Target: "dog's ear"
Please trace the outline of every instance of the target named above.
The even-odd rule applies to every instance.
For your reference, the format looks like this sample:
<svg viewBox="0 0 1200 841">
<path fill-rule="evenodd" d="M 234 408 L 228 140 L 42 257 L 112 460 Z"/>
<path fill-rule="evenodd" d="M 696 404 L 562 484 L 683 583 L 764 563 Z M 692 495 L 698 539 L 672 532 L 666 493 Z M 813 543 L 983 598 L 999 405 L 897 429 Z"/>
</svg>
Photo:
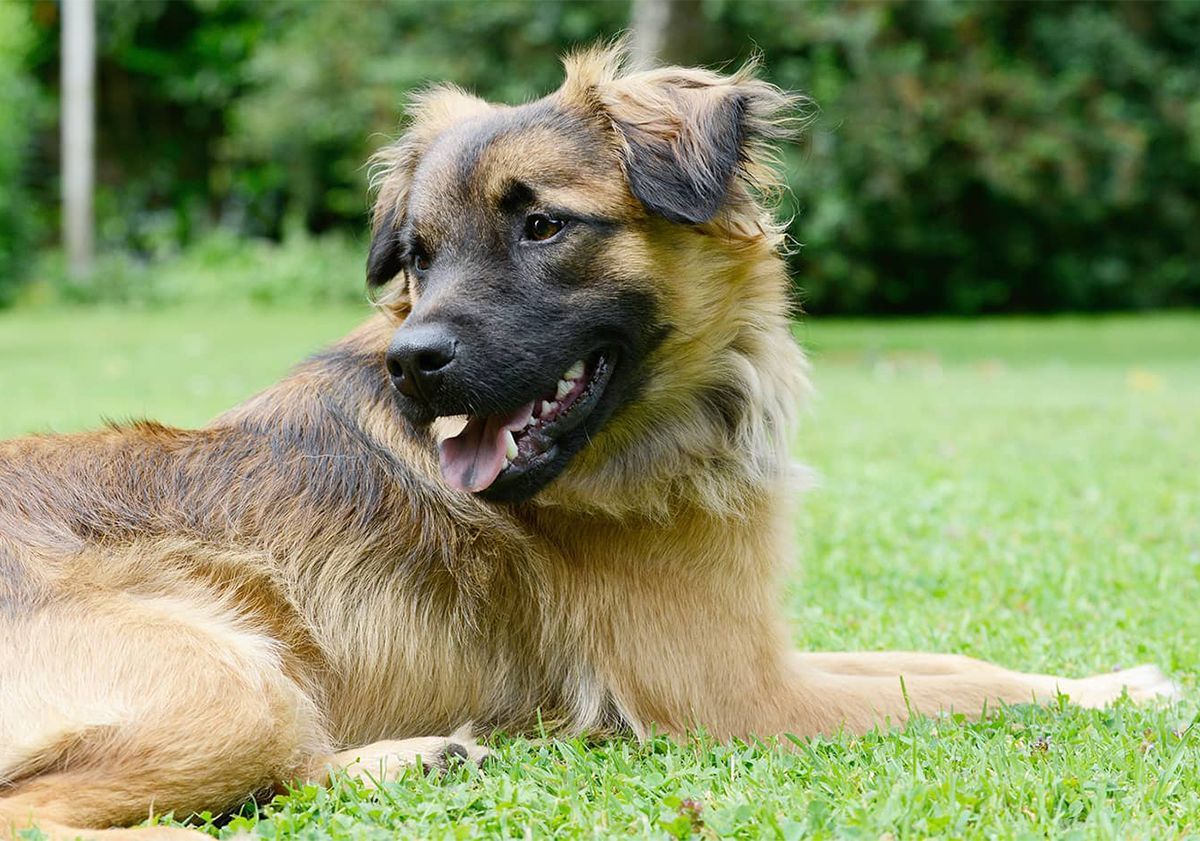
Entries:
<svg viewBox="0 0 1200 841">
<path fill-rule="evenodd" d="M 729 77 L 704 71 L 669 68 L 636 74 L 615 81 L 600 92 L 613 124 L 623 140 L 626 170 L 631 190 L 647 209 L 674 222 L 695 225 L 709 222 L 726 210 L 736 213 L 754 199 L 747 189 L 768 188 L 774 153 L 770 143 L 789 134 L 787 114 L 793 100 L 778 89 L 754 77 L 752 65 Z"/>
<path fill-rule="evenodd" d="M 370 182 L 376 196 L 372 214 L 372 239 L 367 262 L 367 282 L 369 287 L 378 288 L 394 280 L 403 270 L 402 244 L 398 236 L 406 219 L 410 184 L 422 156 L 434 139 L 454 122 L 491 107 L 485 102 L 452 85 L 441 85 L 415 95 L 406 110 L 408 128 L 397 141 L 383 148 L 372 157 Z"/>
<path fill-rule="evenodd" d="M 401 248 L 398 237 L 397 213 L 394 208 L 384 212 L 383 217 L 374 221 L 372 239 L 368 254 L 366 276 L 368 288 L 374 289 L 386 284 L 397 276 L 403 267 L 401 256 Z"/>
<path fill-rule="evenodd" d="M 619 89 L 609 98 L 608 107 L 615 128 L 623 138 L 626 172 L 631 190 L 647 209 L 674 222 L 697 225 L 713 218 L 725 203 L 725 197 L 740 160 L 746 130 L 742 120 L 746 105 L 743 95 L 718 88 L 694 88 L 665 81 L 652 87 L 654 104 L 648 103 L 646 95 Z"/>
<path fill-rule="evenodd" d="M 414 133 L 415 127 L 411 127 L 399 140 L 376 153 L 371 160 L 371 186 L 377 192 L 372 214 L 372 239 L 368 255 L 366 276 L 368 287 L 374 289 L 389 283 L 402 271 L 403 263 L 399 231 L 406 215 L 409 186 L 424 147 Z"/>
<path fill-rule="evenodd" d="M 700 225 L 721 217 L 737 230 L 762 214 L 755 196 L 778 188 L 774 142 L 792 136 L 799 126 L 801 99 L 757 78 L 758 62 L 753 60 L 729 76 L 705 70 L 671 67 L 632 73 L 623 72 L 627 44 L 619 42 L 612 46 L 583 51 L 565 59 L 567 75 L 561 94 L 565 99 L 596 111 L 616 130 L 631 192 L 651 212 L 678 223 Z"/>
</svg>

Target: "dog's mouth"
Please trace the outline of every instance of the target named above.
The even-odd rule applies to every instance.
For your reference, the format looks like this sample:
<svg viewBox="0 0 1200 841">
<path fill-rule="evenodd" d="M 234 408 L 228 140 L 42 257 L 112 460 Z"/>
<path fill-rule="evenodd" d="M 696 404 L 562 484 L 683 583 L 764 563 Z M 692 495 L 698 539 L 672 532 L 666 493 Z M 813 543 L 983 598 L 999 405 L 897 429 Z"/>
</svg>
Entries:
<svg viewBox="0 0 1200 841">
<path fill-rule="evenodd" d="M 559 440 L 584 422 L 599 402 L 612 376 L 616 354 L 610 351 L 598 351 L 588 358 L 579 360 L 563 373 L 552 390 L 509 412 L 486 416 L 466 416 L 460 431 L 439 441 L 439 458 L 442 475 L 449 486 L 463 492 L 480 493 L 538 471 L 555 460 Z"/>
</svg>

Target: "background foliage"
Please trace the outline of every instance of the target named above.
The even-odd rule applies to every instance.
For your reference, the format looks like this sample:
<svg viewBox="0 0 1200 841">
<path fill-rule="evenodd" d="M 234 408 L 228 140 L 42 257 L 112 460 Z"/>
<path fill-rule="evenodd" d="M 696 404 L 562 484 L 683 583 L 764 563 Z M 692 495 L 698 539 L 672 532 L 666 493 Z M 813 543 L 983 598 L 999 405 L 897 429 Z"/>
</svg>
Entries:
<svg viewBox="0 0 1200 841">
<path fill-rule="evenodd" d="M 29 188 L 26 178 L 36 120 L 36 87 L 28 68 L 28 57 L 32 46 L 34 31 L 24 10 L 12 5 L 0 4 L 0 304 L 5 303 L 14 279 L 24 270 L 22 259 L 32 244 L 35 220 L 27 212 Z"/>
<path fill-rule="evenodd" d="M 1083 310 L 1197 305 L 1200 294 L 1200 4 L 1186 0 L 1152 3 L 779 3 L 756 0 L 701 0 L 703 23 L 690 60 L 706 63 L 737 61 L 759 48 L 774 82 L 809 93 L 821 109 L 804 142 L 788 152 L 794 269 L 806 308 L 815 312 L 946 312 Z M 30 242 L 50 245 L 56 227 L 58 6 L 51 0 L 0 3 L 0 298 L 22 281 L 76 298 L 156 302 L 178 296 L 156 280 L 165 260 L 228 260 L 239 239 L 296 242 L 345 261 L 296 261 L 297 295 L 360 297 L 368 154 L 397 133 L 405 92 L 433 80 L 451 79 L 491 98 L 515 103 L 551 90 L 559 81 L 558 54 L 573 45 L 611 36 L 628 25 L 628 4 L 601 0 L 505 2 L 166 0 L 99 3 L 99 234 L 107 256 L 96 284 L 66 284 L 54 256 L 29 263 Z M 287 288 L 284 274 L 268 267 L 272 246 L 251 244 L 251 263 Z"/>
</svg>

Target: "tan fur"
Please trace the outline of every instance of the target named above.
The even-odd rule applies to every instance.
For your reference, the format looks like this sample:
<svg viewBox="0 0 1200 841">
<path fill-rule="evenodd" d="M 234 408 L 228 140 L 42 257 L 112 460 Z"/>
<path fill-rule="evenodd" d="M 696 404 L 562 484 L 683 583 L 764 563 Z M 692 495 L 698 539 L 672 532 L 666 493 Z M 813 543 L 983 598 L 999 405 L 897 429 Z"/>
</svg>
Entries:
<svg viewBox="0 0 1200 841">
<path fill-rule="evenodd" d="M 1137 699 L 1174 693 L 1174 686 L 1152 667 L 1078 680 L 1018 673 L 958 656 L 902 653 L 808 654 L 793 652 L 777 603 L 791 553 L 789 434 L 808 389 L 806 362 L 790 336 L 786 277 L 777 231 L 763 200 L 774 184 L 769 149 L 794 101 L 744 70 L 731 76 L 674 68 L 625 75 L 617 51 L 599 49 L 571 58 L 555 104 L 603 129 L 606 144 L 582 167 L 570 143 L 539 127 L 496 139 L 477 166 L 479 202 L 503 188 L 505 175 L 529 173 L 571 206 L 597 208 L 623 222 L 606 258 L 632 290 L 645 283 L 674 326 L 647 360 L 643 392 L 611 420 L 562 476 L 527 504 L 499 507 L 447 489 L 438 471 L 431 432 L 412 429 L 398 419 L 382 363 L 389 338 L 417 298 L 401 271 L 383 293 L 379 316 L 277 385 L 197 431 L 143 423 L 80 436 L 33 438 L 0 444 L 0 838 L 37 822 L 54 837 L 137 822 L 154 813 L 228 808 L 296 777 L 324 781 L 332 767 L 378 781 L 415 761 L 441 766 L 458 754 L 477 761 L 487 753 L 456 727 L 528 729 L 541 719 L 563 732 L 683 733 L 697 726 L 720 738 L 856 732 L 942 709 L 977 715 L 988 705 L 1049 699 L 1061 691 L 1087 706 L 1103 706 L 1126 689 Z M 734 95 L 746 98 L 747 148 L 723 211 L 708 223 L 681 226 L 648 213 L 630 193 L 624 169 L 632 140 L 688 146 L 717 99 Z M 446 186 L 416 174 L 447 132 L 498 107 L 448 87 L 419 99 L 406 135 L 377 159 L 375 230 L 387 230 L 412 206 L 436 218 Z"/>
</svg>

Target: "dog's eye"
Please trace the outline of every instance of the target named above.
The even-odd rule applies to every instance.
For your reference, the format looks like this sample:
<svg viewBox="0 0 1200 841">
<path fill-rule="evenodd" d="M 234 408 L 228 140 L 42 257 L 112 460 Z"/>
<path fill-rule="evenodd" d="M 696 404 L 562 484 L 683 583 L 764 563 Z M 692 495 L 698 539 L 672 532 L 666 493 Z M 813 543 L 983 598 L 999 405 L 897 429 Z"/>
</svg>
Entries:
<svg viewBox="0 0 1200 841">
<path fill-rule="evenodd" d="M 414 249 L 411 255 L 412 264 L 415 270 L 419 272 L 425 272 L 430 268 L 432 259 L 426 250 L 422 246 Z"/>
<path fill-rule="evenodd" d="M 525 227 L 525 238 L 531 241 L 540 242 L 550 240 L 565 227 L 565 222 L 557 220 L 543 214 L 533 214 L 527 217 Z"/>
</svg>

